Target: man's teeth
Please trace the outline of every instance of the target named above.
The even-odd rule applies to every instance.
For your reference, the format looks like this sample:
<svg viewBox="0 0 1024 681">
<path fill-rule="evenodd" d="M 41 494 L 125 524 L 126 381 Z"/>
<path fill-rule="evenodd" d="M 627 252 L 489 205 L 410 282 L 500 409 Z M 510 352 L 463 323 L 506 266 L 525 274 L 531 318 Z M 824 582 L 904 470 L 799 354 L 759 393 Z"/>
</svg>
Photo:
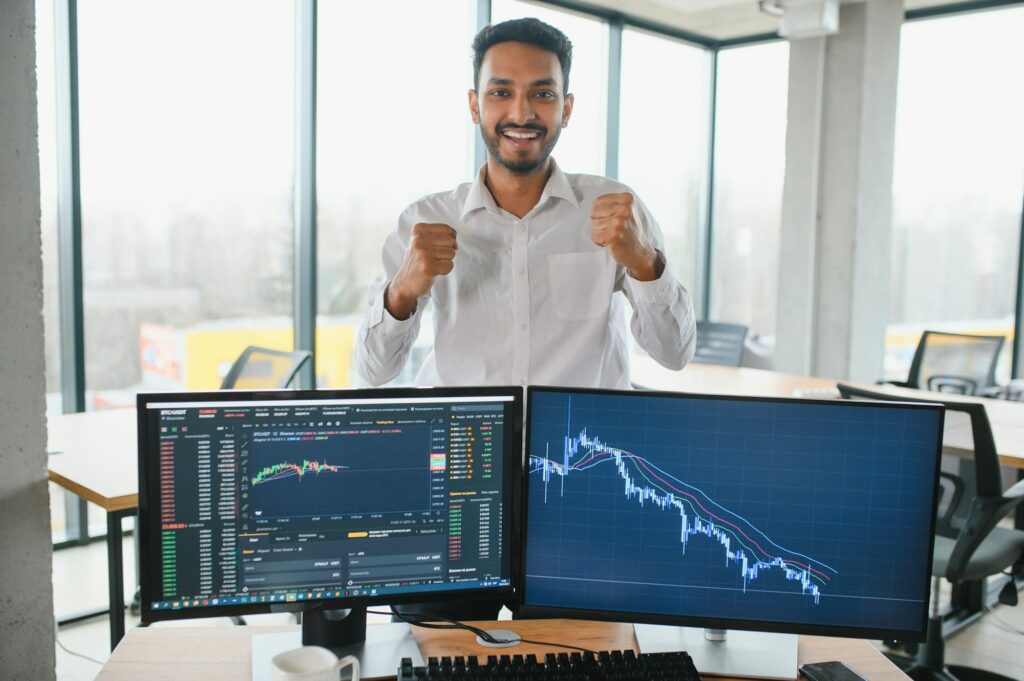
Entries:
<svg viewBox="0 0 1024 681">
<path fill-rule="evenodd" d="M 515 139 L 534 139 L 540 134 L 534 131 L 529 132 L 525 132 L 509 130 L 502 131 L 505 136 Z"/>
</svg>

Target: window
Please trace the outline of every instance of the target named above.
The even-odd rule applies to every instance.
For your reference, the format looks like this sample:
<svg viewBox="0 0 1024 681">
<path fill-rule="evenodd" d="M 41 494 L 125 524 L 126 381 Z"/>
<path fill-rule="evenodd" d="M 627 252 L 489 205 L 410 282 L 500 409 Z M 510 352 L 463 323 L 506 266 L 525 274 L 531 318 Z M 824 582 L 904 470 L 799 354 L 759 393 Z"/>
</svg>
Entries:
<svg viewBox="0 0 1024 681">
<path fill-rule="evenodd" d="M 710 82 L 710 56 L 707 50 L 638 30 L 627 29 L 623 32 L 619 155 L 621 180 L 632 188 L 651 211 L 664 233 L 668 265 L 687 288 L 693 292 L 697 258 L 697 233 L 704 223 L 706 200 L 708 134 Z"/>
<path fill-rule="evenodd" d="M 770 336 L 774 334 L 787 120 L 788 42 L 780 41 L 771 43 L 719 51 L 718 58 L 712 251 L 710 320 L 746 324 L 751 333 Z"/>
<path fill-rule="evenodd" d="M 133 0 L 79 4 L 79 52 L 84 301 L 87 400 L 89 409 L 132 404 L 138 389 L 208 389 L 218 387 L 225 372 L 246 344 L 255 343 L 290 349 L 292 345 L 292 179 L 294 76 L 294 7 L 274 0 L 239 0 L 138 3 Z"/>
<path fill-rule="evenodd" d="M 902 30 L 896 133 L 893 202 L 892 290 L 886 346 L 886 376 L 904 379 L 922 329 L 1012 336 L 1024 173 L 1024 90 L 1014 85 L 1016 76 L 1024 71 L 1024 7 L 907 23 Z M 1009 377 L 1009 343 L 998 373 L 1002 381 Z"/>
<path fill-rule="evenodd" d="M 61 390 L 61 331 L 60 327 L 57 208 L 57 152 L 56 85 L 54 5 L 48 2 L 40 2 L 35 4 L 36 18 L 36 35 L 38 134 L 40 166 L 41 224 L 44 288 L 45 371 L 47 415 L 60 414 L 63 409 Z"/>
<path fill-rule="evenodd" d="M 569 124 L 562 132 L 552 155 L 565 172 L 605 175 L 605 163 L 608 66 L 608 27 L 605 22 L 574 13 L 517 0 L 493 0 L 492 5 L 492 24 L 523 17 L 534 17 L 551 25 L 565 33 L 573 45 L 573 60 L 568 87 L 574 96 L 574 108 Z"/>
<path fill-rule="evenodd" d="M 476 30 L 475 1 L 417 3 L 393 1 L 368 3 L 320 3 L 318 14 L 317 188 L 318 218 L 318 281 L 317 364 L 318 384 L 326 388 L 359 384 L 352 362 L 355 334 L 366 306 L 368 285 L 383 272 L 381 252 L 386 236 L 395 228 L 399 214 L 407 205 L 425 195 L 448 190 L 473 178 L 474 127 L 470 118 L 467 94 L 472 85 L 471 43 Z M 396 383 L 412 383 L 419 365 L 432 347 L 432 324 L 425 318 L 410 361 Z M 366 28 L 388 26 L 385 33 Z"/>
</svg>

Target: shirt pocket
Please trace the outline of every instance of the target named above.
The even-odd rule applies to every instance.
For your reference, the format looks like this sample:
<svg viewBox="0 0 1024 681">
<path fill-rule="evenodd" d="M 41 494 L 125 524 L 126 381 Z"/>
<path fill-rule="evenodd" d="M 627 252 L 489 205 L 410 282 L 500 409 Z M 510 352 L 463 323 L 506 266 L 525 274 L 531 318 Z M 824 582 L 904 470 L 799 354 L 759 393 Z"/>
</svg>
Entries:
<svg viewBox="0 0 1024 681">
<path fill-rule="evenodd" d="M 548 266 L 551 285 L 551 300 L 556 316 L 566 321 L 580 321 L 592 319 L 608 313 L 610 306 L 613 282 L 609 272 L 608 257 L 604 251 L 597 252 L 552 254 L 548 256 Z"/>
</svg>

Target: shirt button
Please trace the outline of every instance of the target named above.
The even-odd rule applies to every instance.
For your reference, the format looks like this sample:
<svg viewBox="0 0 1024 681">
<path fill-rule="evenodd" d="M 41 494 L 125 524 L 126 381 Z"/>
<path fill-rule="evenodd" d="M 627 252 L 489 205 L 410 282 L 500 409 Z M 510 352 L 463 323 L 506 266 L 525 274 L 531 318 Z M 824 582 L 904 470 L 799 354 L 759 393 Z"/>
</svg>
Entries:
<svg viewBox="0 0 1024 681">
<path fill-rule="evenodd" d="M 521 274 L 525 274 L 526 272 L 526 268 L 524 267 L 520 267 L 519 273 Z"/>
<path fill-rule="evenodd" d="M 527 325 L 528 324 L 525 323 L 521 324 L 520 328 L 522 331 L 526 331 L 527 327 Z"/>
</svg>

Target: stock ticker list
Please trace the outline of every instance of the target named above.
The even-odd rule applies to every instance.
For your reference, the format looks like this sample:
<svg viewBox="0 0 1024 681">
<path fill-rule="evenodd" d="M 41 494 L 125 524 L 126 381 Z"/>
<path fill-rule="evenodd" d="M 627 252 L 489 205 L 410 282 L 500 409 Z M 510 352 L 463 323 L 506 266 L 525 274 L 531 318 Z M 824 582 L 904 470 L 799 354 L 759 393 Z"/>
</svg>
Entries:
<svg viewBox="0 0 1024 681">
<path fill-rule="evenodd" d="M 159 436 L 160 599 L 153 608 L 201 607 L 236 603 L 275 602 L 507 584 L 507 556 L 502 556 L 503 517 L 501 449 L 507 427 L 502 403 L 426 403 L 278 403 L 271 406 L 161 407 L 154 419 Z"/>
</svg>

